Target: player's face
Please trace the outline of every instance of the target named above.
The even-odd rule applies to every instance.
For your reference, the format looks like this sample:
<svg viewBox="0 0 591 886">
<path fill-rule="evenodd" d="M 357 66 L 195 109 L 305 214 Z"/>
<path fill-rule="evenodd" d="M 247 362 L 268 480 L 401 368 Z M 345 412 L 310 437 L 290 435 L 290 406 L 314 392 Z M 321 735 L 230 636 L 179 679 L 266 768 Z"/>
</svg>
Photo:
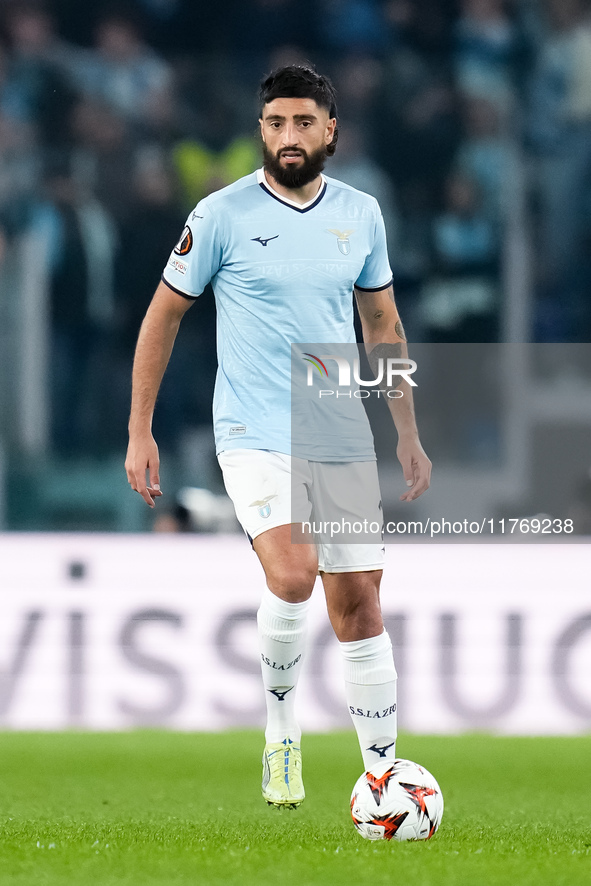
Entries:
<svg viewBox="0 0 591 886">
<path fill-rule="evenodd" d="M 312 181 L 322 171 L 327 154 L 326 149 L 332 140 L 337 120 L 330 118 L 326 110 L 318 106 L 314 100 L 305 98 L 277 98 L 264 106 L 260 121 L 265 167 L 277 182 L 287 188 L 300 188 Z"/>
</svg>

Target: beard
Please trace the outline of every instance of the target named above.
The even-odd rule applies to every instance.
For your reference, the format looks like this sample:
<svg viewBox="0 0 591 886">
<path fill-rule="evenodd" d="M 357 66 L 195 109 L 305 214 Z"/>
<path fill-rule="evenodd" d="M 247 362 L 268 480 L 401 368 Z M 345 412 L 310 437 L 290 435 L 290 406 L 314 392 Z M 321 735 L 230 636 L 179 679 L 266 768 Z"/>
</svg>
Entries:
<svg viewBox="0 0 591 886">
<path fill-rule="evenodd" d="M 263 142 L 263 152 L 264 168 L 280 186 L 290 189 L 299 189 L 310 183 L 323 171 L 327 155 L 326 146 L 322 146 L 310 154 L 300 148 L 290 149 L 297 150 L 301 155 L 302 161 L 299 165 L 291 164 L 281 166 L 281 154 L 290 152 L 289 148 L 285 148 L 275 154 L 269 151 L 267 147 Z"/>
</svg>

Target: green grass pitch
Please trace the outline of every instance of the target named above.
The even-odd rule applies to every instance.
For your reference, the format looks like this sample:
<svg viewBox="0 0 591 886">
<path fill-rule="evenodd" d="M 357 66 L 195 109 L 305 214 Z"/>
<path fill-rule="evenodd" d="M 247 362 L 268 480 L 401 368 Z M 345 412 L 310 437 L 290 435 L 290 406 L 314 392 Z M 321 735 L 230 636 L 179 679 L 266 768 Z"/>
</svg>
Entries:
<svg viewBox="0 0 591 886">
<path fill-rule="evenodd" d="M 0 883 L 4 886 L 120 886 L 173 886 L 177 884 L 283 886 L 413 884 L 420 886 L 579 886 L 591 884 L 591 738 L 496 738 L 488 736 L 436 737 L 401 736 L 398 753 L 425 765 L 438 778 L 447 804 L 439 833 L 427 843 L 369 843 L 357 835 L 349 818 L 349 796 L 362 767 L 354 733 L 305 737 L 302 745 L 307 799 L 298 811 L 268 809 L 260 797 L 261 735 L 250 732 L 196 734 L 143 731 L 120 734 L 72 733 L 42 734 L 0 733 Z"/>
</svg>

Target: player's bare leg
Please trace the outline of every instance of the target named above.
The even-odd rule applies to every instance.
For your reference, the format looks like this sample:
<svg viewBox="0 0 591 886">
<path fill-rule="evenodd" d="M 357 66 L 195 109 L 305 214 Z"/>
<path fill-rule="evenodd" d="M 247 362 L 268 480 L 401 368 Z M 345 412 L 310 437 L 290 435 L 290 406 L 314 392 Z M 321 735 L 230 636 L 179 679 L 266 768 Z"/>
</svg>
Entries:
<svg viewBox="0 0 591 886">
<path fill-rule="evenodd" d="M 255 538 L 253 545 L 265 572 L 268 587 L 274 595 L 289 603 L 302 603 L 310 598 L 318 570 L 318 562 L 316 548 L 311 539 L 309 544 L 292 544 L 292 523 L 268 530 Z"/>
<path fill-rule="evenodd" d="M 322 578 L 327 604 L 328 615 L 338 640 L 344 642 L 363 640 L 380 635 L 384 629 L 381 611 L 379 593 L 382 569 L 362 572 L 322 573 Z"/>
<path fill-rule="evenodd" d="M 377 570 L 365 572 L 322 573 L 329 616 L 339 642 L 344 660 L 346 699 L 358 737 L 365 767 L 369 769 L 380 760 L 395 759 L 395 746 L 397 734 L 396 695 L 396 675 L 390 638 L 384 629 L 379 598 L 379 590 L 382 572 Z"/>
<path fill-rule="evenodd" d="M 254 548 L 262 564 L 267 581 L 257 618 L 258 623 L 262 673 L 267 706 L 266 746 L 263 756 L 263 796 L 269 804 L 284 808 L 299 806 L 305 795 L 301 773 L 300 728 L 295 716 L 295 693 L 304 655 L 308 602 L 317 576 L 317 554 L 314 544 L 291 545 L 292 525 L 285 525 L 265 531 L 254 540 Z"/>
</svg>

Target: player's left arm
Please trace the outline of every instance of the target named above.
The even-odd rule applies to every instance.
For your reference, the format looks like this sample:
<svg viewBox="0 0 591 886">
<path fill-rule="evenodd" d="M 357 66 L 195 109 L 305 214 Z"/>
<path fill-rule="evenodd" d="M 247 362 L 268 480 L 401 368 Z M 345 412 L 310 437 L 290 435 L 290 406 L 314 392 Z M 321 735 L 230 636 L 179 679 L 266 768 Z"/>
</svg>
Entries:
<svg viewBox="0 0 591 886">
<path fill-rule="evenodd" d="M 393 287 L 377 291 L 367 291 L 355 288 L 355 293 L 361 321 L 364 343 L 370 365 L 377 378 L 379 358 L 383 358 L 385 366 L 387 357 L 409 358 L 405 334 L 395 302 Z M 431 463 L 420 442 L 415 417 L 412 388 L 402 377 L 399 382 L 393 383 L 392 388 L 403 392 L 403 396 L 386 397 L 398 434 L 397 455 L 401 464 L 406 482 L 409 487 L 408 491 L 401 496 L 399 500 L 408 501 L 415 499 L 429 488 L 431 473 Z M 380 386 L 387 394 L 387 384 Z"/>
</svg>

